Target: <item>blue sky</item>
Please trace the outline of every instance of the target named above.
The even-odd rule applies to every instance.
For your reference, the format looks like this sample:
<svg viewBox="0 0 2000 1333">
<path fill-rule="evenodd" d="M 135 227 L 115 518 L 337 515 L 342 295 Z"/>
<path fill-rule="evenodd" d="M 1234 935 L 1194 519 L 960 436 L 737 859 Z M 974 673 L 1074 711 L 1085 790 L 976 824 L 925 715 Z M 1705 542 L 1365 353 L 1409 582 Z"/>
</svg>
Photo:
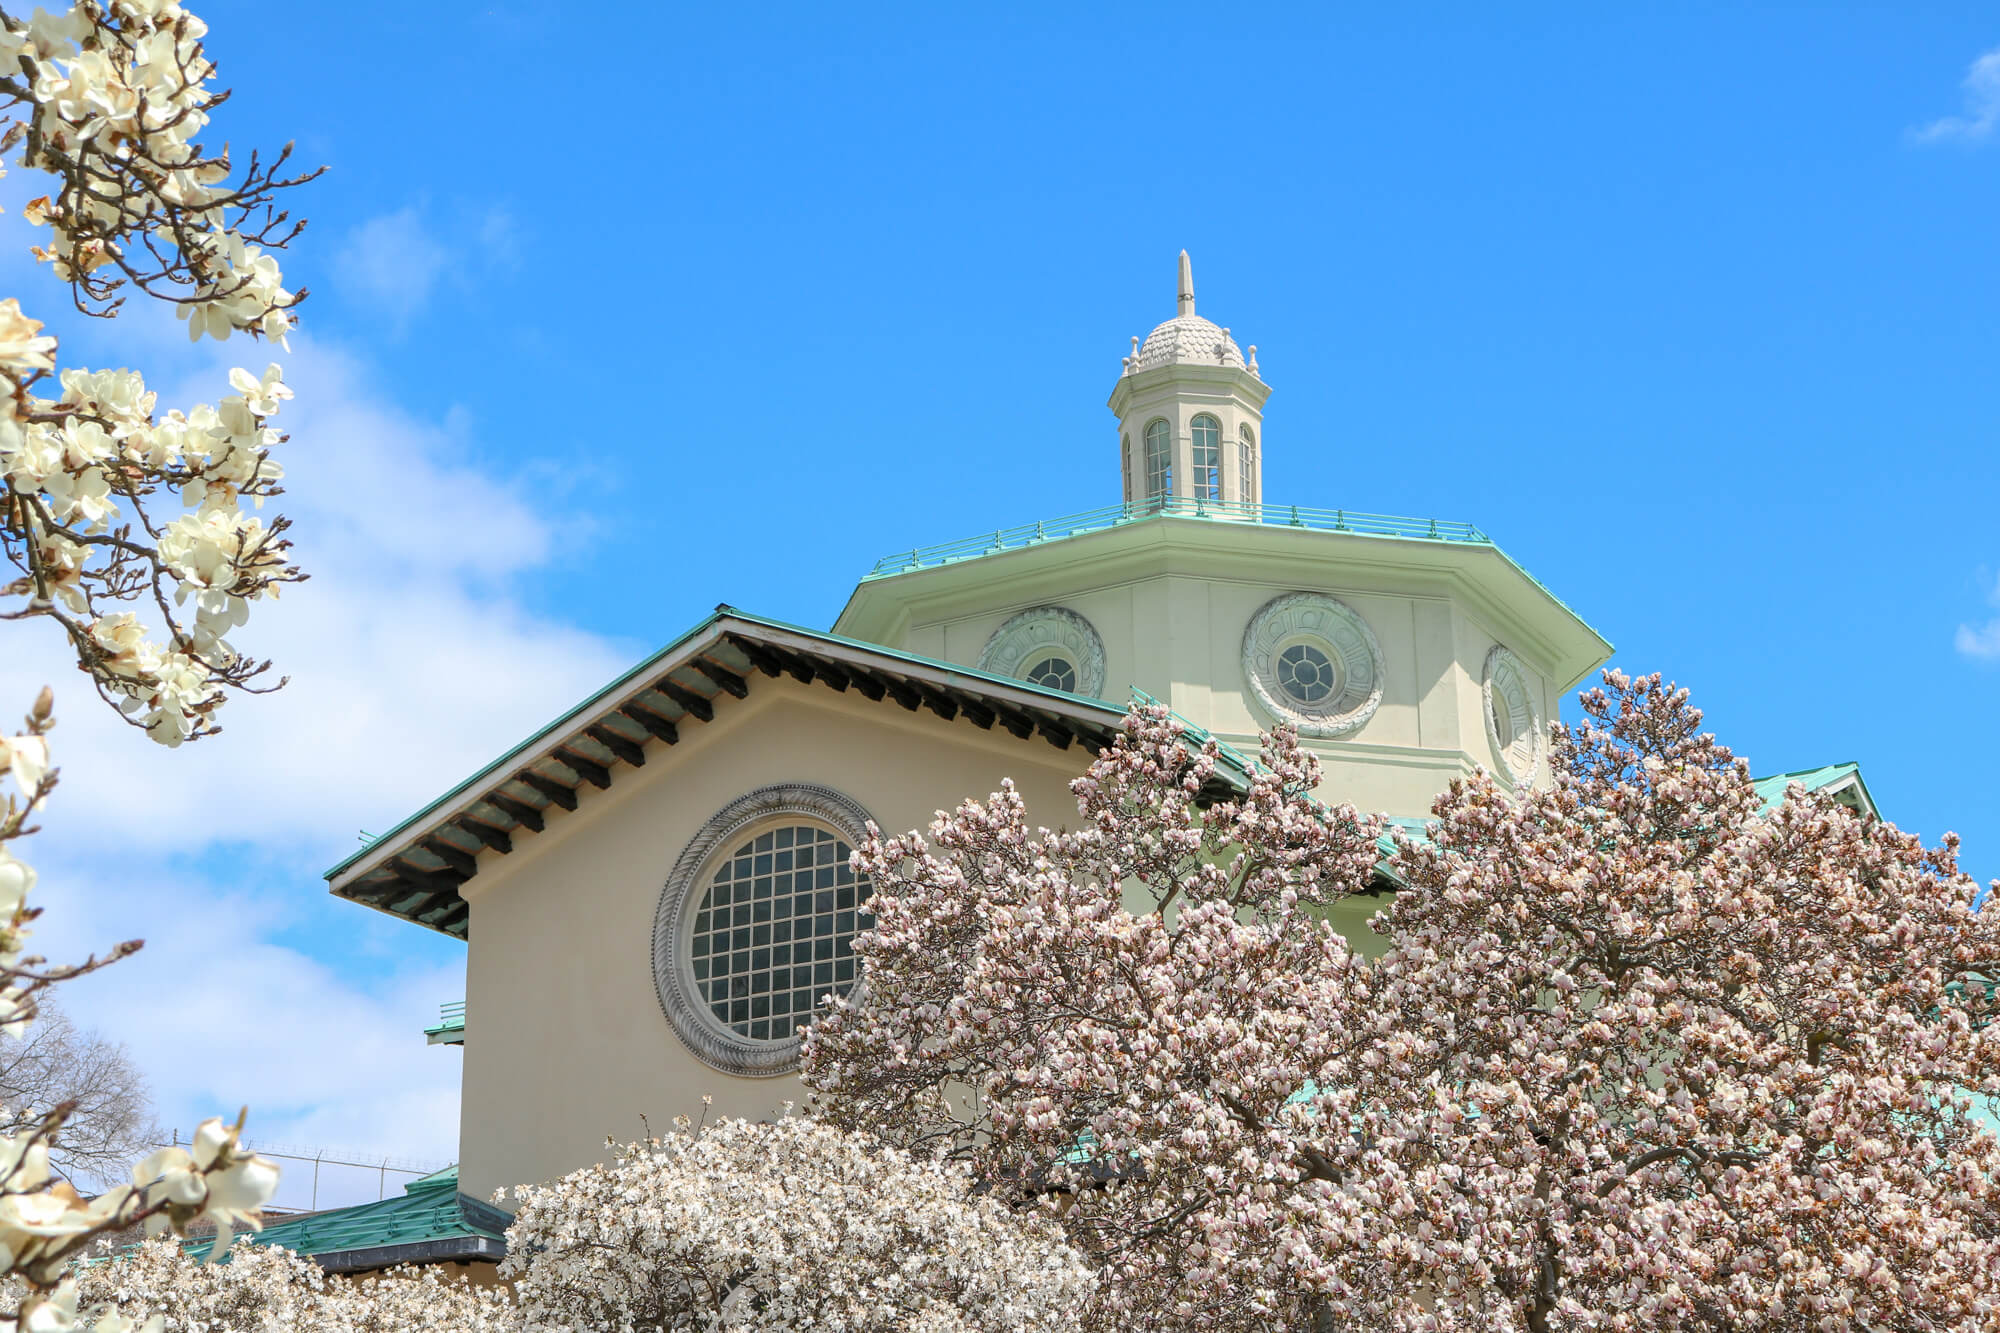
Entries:
<svg viewBox="0 0 2000 1333">
<path fill-rule="evenodd" d="M 98 944 L 115 922 L 153 942 L 74 1005 L 142 1050 L 171 1122 L 247 1101 L 271 1137 L 448 1158 L 455 1130 L 456 1056 L 418 1044 L 433 1003 L 457 997 L 457 946 L 323 897 L 321 869 L 720 601 L 823 626 L 879 554 L 1117 501 L 1116 436 L 1105 403 L 1130 338 L 1170 315 L 1175 252 L 1192 251 L 1202 311 L 1257 347 L 1269 382 L 1265 486 L 1271 501 L 1472 520 L 1618 644 L 1617 664 L 1691 685 L 1718 733 L 1763 772 L 1856 758 L 1890 817 L 1931 837 L 1956 828 L 1975 874 L 2000 875 L 2000 820 L 1987 770 L 2000 743 L 2000 568 L 1993 357 L 2000 306 L 2000 58 L 2000 22 L 1987 6 L 1359 11 L 1228 7 L 811 10 L 790 6 L 604 11 L 518 5 L 442 20 L 436 7 L 200 5 L 234 97 L 223 126 L 238 148 L 296 140 L 299 159 L 332 169 L 296 202 L 313 223 L 286 270 L 313 289 L 295 351 L 291 510 L 317 579 L 268 613 L 246 640 L 297 678 L 288 696 L 235 703 L 225 737 L 167 758 L 70 709 L 66 785 L 35 856 L 78 895 L 54 944 Z M 253 348 L 187 349 L 172 327 L 144 318 L 65 332 L 72 357 L 138 364 L 192 401 Z M 297 1024 L 253 1058 L 210 1071 L 151 1052 L 209 1021 L 277 1009 Z M 16 258 L 3 258 L 32 313 L 59 302 Z M 180 1007 L 137 1000 L 192 968 L 204 979 Z M 106 803 L 146 811 L 106 840 Z"/>
</svg>

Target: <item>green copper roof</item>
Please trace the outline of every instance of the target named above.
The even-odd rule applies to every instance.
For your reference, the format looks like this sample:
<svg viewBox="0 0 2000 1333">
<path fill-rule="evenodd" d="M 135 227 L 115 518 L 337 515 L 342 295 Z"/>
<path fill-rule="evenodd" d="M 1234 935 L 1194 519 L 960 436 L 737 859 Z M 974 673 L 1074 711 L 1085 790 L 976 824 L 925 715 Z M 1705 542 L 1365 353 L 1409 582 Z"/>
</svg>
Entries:
<svg viewBox="0 0 2000 1333">
<path fill-rule="evenodd" d="M 1753 779 L 1753 784 L 1767 811 L 1781 803 L 1787 789 L 1794 782 L 1800 783 L 1809 794 L 1842 784 L 1851 779 L 1856 797 L 1847 803 L 1857 805 L 1868 813 L 1876 813 L 1877 808 L 1861 777 L 1858 763 L 1851 761 Z"/>
<path fill-rule="evenodd" d="M 504 1232 L 511 1218 L 502 1210 L 459 1193 L 456 1165 L 409 1183 L 402 1196 L 268 1223 L 260 1233 L 240 1237 L 238 1243 L 274 1245 L 320 1259 L 339 1272 L 425 1258 L 481 1256 L 496 1259 L 504 1252 Z M 212 1241 L 189 1246 L 189 1254 L 204 1258 Z"/>
</svg>

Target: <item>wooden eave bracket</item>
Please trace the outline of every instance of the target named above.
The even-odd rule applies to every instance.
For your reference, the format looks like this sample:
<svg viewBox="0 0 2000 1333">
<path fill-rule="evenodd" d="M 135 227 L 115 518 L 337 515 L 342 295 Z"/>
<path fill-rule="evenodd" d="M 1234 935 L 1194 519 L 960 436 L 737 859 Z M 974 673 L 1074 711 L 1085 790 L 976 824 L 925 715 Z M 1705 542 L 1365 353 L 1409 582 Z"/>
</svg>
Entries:
<svg viewBox="0 0 2000 1333">
<path fill-rule="evenodd" d="M 1038 735 L 1063 751 L 1079 744 L 1094 755 L 1102 750 L 1114 728 L 980 694 L 949 682 L 929 681 L 923 671 L 852 662 L 803 645 L 763 641 L 736 629 L 725 629 L 688 656 L 552 745 L 363 873 L 365 877 L 334 892 L 464 939 L 470 911 L 458 887 L 478 873 L 480 852 L 511 855 L 518 830 L 546 831 L 550 809 L 576 812 L 584 785 L 607 791 L 619 766 L 643 767 L 648 742 L 677 744 L 688 718 L 711 723 L 719 697 L 747 698 L 750 672 L 773 678 L 788 674 L 804 685 L 819 681 L 839 693 L 852 688 L 873 703 L 888 698 L 910 712 L 926 708 L 947 723 L 961 715 L 985 731 L 998 724 L 1023 741 Z"/>
</svg>

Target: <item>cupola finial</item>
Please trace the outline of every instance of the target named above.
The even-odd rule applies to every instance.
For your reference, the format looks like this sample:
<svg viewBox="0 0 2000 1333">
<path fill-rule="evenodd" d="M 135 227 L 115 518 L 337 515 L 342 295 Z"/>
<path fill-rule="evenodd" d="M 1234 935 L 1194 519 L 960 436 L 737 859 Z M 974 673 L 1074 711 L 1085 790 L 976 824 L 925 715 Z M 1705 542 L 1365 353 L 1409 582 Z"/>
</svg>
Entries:
<svg viewBox="0 0 2000 1333">
<path fill-rule="evenodd" d="M 1178 286 L 1178 315 L 1183 317 L 1195 314 L 1195 301 L 1190 259 L 1187 251 L 1183 249 L 1179 255 Z"/>
</svg>

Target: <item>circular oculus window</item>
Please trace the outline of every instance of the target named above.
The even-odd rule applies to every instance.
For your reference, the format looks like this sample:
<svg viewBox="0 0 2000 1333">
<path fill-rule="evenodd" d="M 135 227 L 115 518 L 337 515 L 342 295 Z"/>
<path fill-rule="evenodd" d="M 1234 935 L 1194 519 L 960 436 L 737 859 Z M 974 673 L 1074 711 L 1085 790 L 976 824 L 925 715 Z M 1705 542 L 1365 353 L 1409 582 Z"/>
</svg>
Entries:
<svg viewBox="0 0 2000 1333">
<path fill-rule="evenodd" d="M 1100 698 L 1105 685 L 1105 660 L 1102 640 L 1088 620 L 1065 607 L 1045 606 L 1028 609 L 1007 619 L 990 636 L 977 663 L 978 669 L 1021 679 L 1040 686 Z"/>
<path fill-rule="evenodd" d="M 1499 773 L 1511 786 L 1531 781 L 1541 757 L 1541 727 L 1525 669 L 1512 652 L 1498 644 L 1487 654 L 1483 698 L 1488 737 Z"/>
<path fill-rule="evenodd" d="M 1060 654 L 1051 652 L 1029 667 L 1023 674 L 1024 679 L 1039 686 L 1071 692 L 1076 690 L 1078 676 L 1074 664 Z"/>
<path fill-rule="evenodd" d="M 1279 684 L 1282 691 L 1297 704 L 1307 707 L 1318 706 L 1336 691 L 1339 674 L 1331 659 L 1320 647 L 1309 641 L 1299 641 L 1288 645 L 1279 652 L 1277 662 Z"/>
<path fill-rule="evenodd" d="M 829 789 L 800 785 L 766 787 L 731 802 L 708 821 L 679 857 L 660 898 L 654 930 L 653 969 L 661 1006 L 683 1042 L 704 1062 L 727 1073 L 756 1076 L 788 1073 L 797 1066 L 800 1032 L 826 995 L 846 995 L 859 978 L 860 960 L 852 948 L 854 937 L 873 923 L 866 906 L 872 885 L 848 864 L 855 844 L 863 837 L 868 815 L 853 801 Z"/>
<path fill-rule="evenodd" d="M 1348 735 L 1364 726 L 1380 705 L 1384 667 L 1379 644 L 1364 618 L 1339 599 L 1319 593 L 1289 593 L 1273 599 L 1257 611 L 1246 629 L 1242 650 L 1244 668 L 1255 695 L 1272 715 L 1297 727 L 1301 735 L 1326 738 Z"/>
</svg>

